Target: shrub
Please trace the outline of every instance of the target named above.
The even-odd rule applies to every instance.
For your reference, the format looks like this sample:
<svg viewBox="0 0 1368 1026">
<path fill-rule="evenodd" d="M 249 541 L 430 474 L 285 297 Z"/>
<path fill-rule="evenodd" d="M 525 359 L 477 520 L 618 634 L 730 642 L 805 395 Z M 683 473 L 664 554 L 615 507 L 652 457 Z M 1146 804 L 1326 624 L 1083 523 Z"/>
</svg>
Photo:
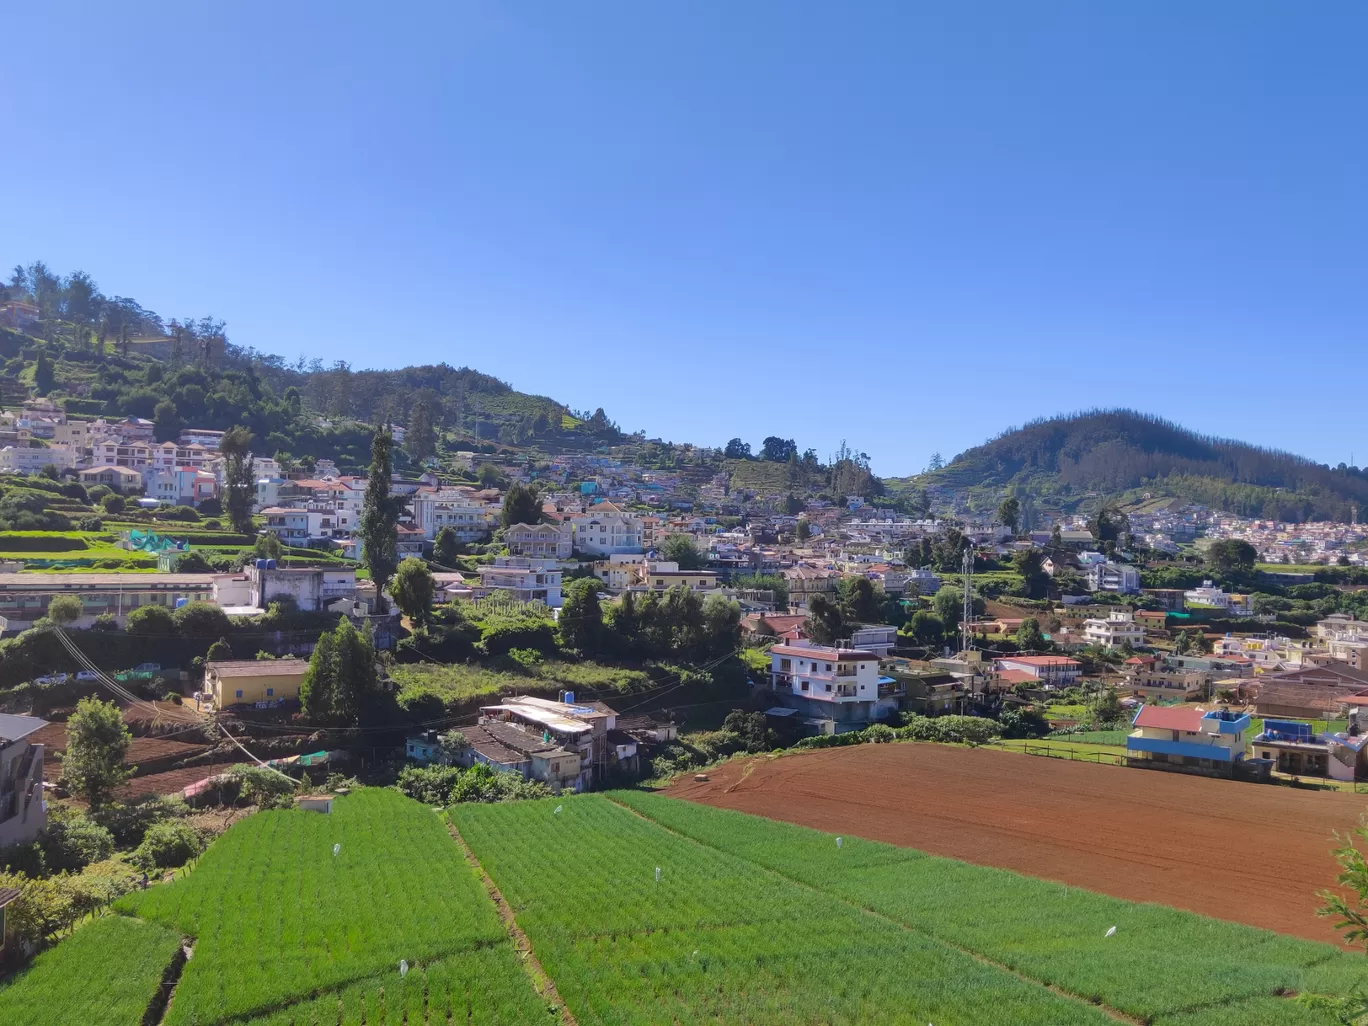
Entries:
<svg viewBox="0 0 1368 1026">
<path fill-rule="evenodd" d="M 124 499 L 121 495 L 112 492 L 101 499 L 101 505 L 105 512 L 111 514 L 117 514 L 123 512 L 126 504 Z"/>
<path fill-rule="evenodd" d="M 957 715 L 938 717 L 926 717 L 915 715 L 908 715 L 903 726 L 894 730 L 899 739 L 920 740 L 977 745 L 986 744 L 999 734 L 999 725 L 994 720 L 978 717 Z"/>
<path fill-rule="evenodd" d="M 129 634 L 148 636 L 169 636 L 175 632 L 175 621 L 171 612 L 163 606 L 153 604 L 138 607 L 126 616 L 126 628 Z"/>
<path fill-rule="evenodd" d="M 141 843 L 130 857 L 130 861 L 147 872 L 181 866 L 205 849 L 204 841 L 199 831 L 186 822 L 167 820 L 155 824 L 148 829 Z"/>
<path fill-rule="evenodd" d="M 544 619 L 496 619 L 485 626 L 481 635 L 481 643 L 490 656 L 504 655 L 513 649 L 534 649 L 548 654 L 556 652 L 556 635 L 552 624 Z"/>
<path fill-rule="evenodd" d="M 110 830 L 82 815 L 78 814 L 56 819 L 50 824 L 47 848 L 49 866 L 54 871 L 79 871 L 89 864 L 111 858 L 115 848 L 114 836 Z"/>
</svg>

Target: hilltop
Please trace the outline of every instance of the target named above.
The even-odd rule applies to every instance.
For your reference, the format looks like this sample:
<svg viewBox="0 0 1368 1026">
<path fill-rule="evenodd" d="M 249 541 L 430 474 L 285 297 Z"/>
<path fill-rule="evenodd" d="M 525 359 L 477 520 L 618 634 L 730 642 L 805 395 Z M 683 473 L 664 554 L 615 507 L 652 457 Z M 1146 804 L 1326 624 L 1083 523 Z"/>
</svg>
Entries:
<svg viewBox="0 0 1368 1026">
<path fill-rule="evenodd" d="M 1008 489 L 1066 507 L 1097 497 L 1119 501 L 1137 501 L 1145 492 L 1198 502 L 1241 515 L 1286 520 L 1350 520 L 1352 509 L 1368 503 L 1368 473 L 1349 467 L 1332 468 L 1299 456 L 1231 440 L 1201 435 L 1161 418 L 1126 409 L 1090 411 L 1034 421 L 957 455 L 945 466 L 912 480 L 917 486 L 1001 492 Z"/>
</svg>

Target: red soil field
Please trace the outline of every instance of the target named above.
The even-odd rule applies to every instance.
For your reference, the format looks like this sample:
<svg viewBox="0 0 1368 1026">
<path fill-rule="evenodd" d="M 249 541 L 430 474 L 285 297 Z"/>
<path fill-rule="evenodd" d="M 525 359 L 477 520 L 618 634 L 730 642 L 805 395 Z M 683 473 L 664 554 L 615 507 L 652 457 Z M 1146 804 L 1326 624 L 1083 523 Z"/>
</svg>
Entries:
<svg viewBox="0 0 1368 1026">
<path fill-rule="evenodd" d="M 1368 808 L 1368 795 L 1314 791 L 1075 762 L 988 749 L 913 743 L 871 744 L 771 758 L 733 761 L 709 772 L 707 784 L 683 777 L 666 791 L 672 796 L 843 834 L 859 836 L 1086 888 L 1124 899 L 1158 903 L 1321 941 L 1339 941 L 1331 920 L 1315 916 L 1315 891 L 1334 886 L 1333 834 L 1354 827 Z"/>
</svg>

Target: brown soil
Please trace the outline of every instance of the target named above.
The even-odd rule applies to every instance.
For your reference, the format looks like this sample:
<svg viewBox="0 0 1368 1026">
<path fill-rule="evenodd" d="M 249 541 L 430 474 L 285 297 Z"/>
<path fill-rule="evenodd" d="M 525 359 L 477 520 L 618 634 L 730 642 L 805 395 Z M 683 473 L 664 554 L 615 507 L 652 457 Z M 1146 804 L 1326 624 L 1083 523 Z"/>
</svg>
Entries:
<svg viewBox="0 0 1368 1026">
<path fill-rule="evenodd" d="M 1329 853 L 1335 832 L 1353 828 L 1368 807 L 1368 795 L 1309 791 L 1137 769 L 1086 764 L 988 749 L 902 743 L 869 745 L 729 763 L 711 770 L 706 784 L 685 776 L 666 791 L 673 796 L 839 833 L 860 836 L 1087 888 L 1129 900 L 1155 902 L 1320 941 L 1338 940 L 1331 921 L 1315 916 L 1317 890 L 1333 886 L 1337 867 Z"/>
</svg>

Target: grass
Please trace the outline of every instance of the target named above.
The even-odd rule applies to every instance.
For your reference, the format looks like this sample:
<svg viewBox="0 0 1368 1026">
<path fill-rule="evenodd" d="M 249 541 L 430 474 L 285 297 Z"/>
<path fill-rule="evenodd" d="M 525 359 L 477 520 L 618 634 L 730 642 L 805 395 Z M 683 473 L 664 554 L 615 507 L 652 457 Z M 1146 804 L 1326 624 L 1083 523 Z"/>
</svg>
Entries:
<svg viewBox="0 0 1368 1026">
<path fill-rule="evenodd" d="M 1066 703 L 1048 705 L 1045 714 L 1047 718 L 1077 720 L 1086 718 L 1091 715 L 1088 706 L 1080 703 L 1071 704 Z"/>
<path fill-rule="evenodd" d="M 579 1024 L 824 1023 L 891 1022 L 1066 1026 L 1109 1023 L 1103 1012 L 987 965 L 931 937 L 861 911 L 836 898 L 779 877 L 746 858 L 682 838 L 599 795 L 452 809 L 452 818 L 505 897 Z"/>
<path fill-rule="evenodd" d="M 503 985 L 502 1000 L 515 1010 L 534 1007 L 537 999 L 526 977 L 518 978 L 513 948 L 476 875 L 431 810 L 390 790 L 368 789 L 335 800 L 330 816 L 294 810 L 262 812 L 237 824 L 213 844 L 187 878 L 122 899 L 120 909 L 194 937 L 195 947 L 163 1024 L 208 1026 L 234 1019 L 273 1015 L 293 1005 L 322 998 L 335 1020 L 338 999 L 345 1005 L 349 994 L 399 988 L 399 959 L 424 967 L 453 962 L 442 971 L 447 982 L 471 977 L 464 960 L 475 955 L 503 966 L 499 980 L 520 980 L 521 990 Z"/>
<path fill-rule="evenodd" d="M 1368 982 L 1368 968 L 1361 954 L 1156 905 L 1133 903 L 997 869 L 980 867 L 851 837 L 838 850 L 830 834 L 640 792 L 623 792 L 613 797 L 715 854 L 728 854 L 886 917 L 911 929 L 985 956 L 1033 979 L 1087 997 L 1159 1026 L 1223 1026 L 1238 1023 L 1334 1023 L 1327 1013 L 1312 1013 L 1277 995 L 1287 991 L 1342 995 Z M 1015 1022 L 1010 1014 L 952 1021 Z M 1116 936 L 1103 936 L 1114 924 Z"/>
<path fill-rule="evenodd" d="M 1083 731 L 1066 735 L 1043 739 L 1047 743 L 1052 744 L 1058 741 L 1066 741 L 1070 743 L 1079 743 L 1102 746 L 1114 746 L 1125 747 L 1129 731 L 1122 729 L 1116 730 L 1105 730 Z"/>
<path fill-rule="evenodd" d="M 395 665 L 390 673 L 399 686 L 398 700 L 402 705 L 410 706 L 423 699 L 436 699 L 449 709 L 469 700 L 529 690 L 585 689 L 626 693 L 642 690 L 650 685 L 652 679 L 645 672 L 604 666 L 599 664 L 548 661 L 532 664 L 519 672 L 478 666 L 427 663 Z"/>
<path fill-rule="evenodd" d="M 36 1026 L 69 1026 L 74 1023 L 118 1023 L 133 1026 L 141 1021 L 181 941 L 180 933 L 120 915 L 110 915 L 88 922 L 60 944 L 40 954 L 29 968 L 0 990 L 0 1022 Z"/>
<path fill-rule="evenodd" d="M 992 743 L 992 747 L 1021 752 L 1028 751 L 1039 754 L 1044 754 L 1045 750 L 1067 757 L 1069 753 L 1090 756 L 1099 755 L 1113 758 L 1124 754 L 1124 740 L 1119 748 L 1116 744 L 1089 742 L 1078 739 L 1083 735 L 1071 735 L 1066 738 L 1014 739 L 1003 739 Z M 1111 732 L 1090 732 L 1094 733 L 1113 733 Z"/>
</svg>

